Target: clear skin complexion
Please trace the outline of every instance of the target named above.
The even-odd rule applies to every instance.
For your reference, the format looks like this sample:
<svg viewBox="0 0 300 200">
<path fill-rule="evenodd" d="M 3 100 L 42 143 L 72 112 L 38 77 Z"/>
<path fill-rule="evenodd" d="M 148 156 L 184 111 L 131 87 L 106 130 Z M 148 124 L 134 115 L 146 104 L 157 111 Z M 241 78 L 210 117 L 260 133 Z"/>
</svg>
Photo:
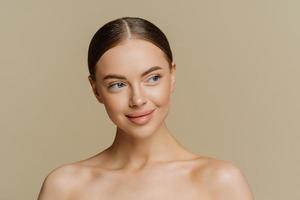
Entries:
<svg viewBox="0 0 300 200">
<path fill-rule="evenodd" d="M 193 154 L 184 148 L 172 135 L 164 122 L 170 110 L 171 95 L 175 88 L 175 78 L 176 66 L 174 61 L 171 65 L 171 70 L 163 52 L 158 47 L 151 43 L 140 39 L 129 39 L 105 52 L 96 65 L 96 80 L 89 78 L 93 93 L 99 102 L 104 105 L 108 116 L 116 126 L 116 134 L 113 144 L 108 148 L 93 157 L 70 164 L 66 164 L 55 169 L 46 177 L 37 200 L 48 200 L 52 199 L 61 200 L 121 200 L 146 200 L 150 199 L 179 200 L 248 200 L 254 199 L 247 182 L 240 169 L 230 162 Z M 150 120 L 143 125 L 132 123 L 125 115 L 155 109 Z M 110 78 L 104 78 L 110 75 L 124 76 L 123 78 L 110 76 Z"/>
</svg>

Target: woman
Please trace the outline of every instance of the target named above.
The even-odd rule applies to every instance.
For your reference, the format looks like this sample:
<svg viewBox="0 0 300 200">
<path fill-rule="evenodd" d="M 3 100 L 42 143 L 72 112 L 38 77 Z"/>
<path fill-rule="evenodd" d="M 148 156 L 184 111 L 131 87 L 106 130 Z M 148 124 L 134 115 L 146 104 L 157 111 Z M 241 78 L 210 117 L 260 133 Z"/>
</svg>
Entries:
<svg viewBox="0 0 300 200">
<path fill-rule="evenodd" d="M 147 199 L 182 200 L 251 200 L 253 197 L 246 180 L 239 168 L 230 162 L 193 154 L 185 149 L 172 135 L 165 123 L 170 107 L 170 97 L 175 88 L 175 75 L 176 67 L 168 41 L 163 32 L 153 24 L 145 19 L 133 17 L 124 17 L 109 22 L 100 28 L 91 40 L 88 53 L 89 79 L 93 92 L 98 101 L 103 104 L 109 117 L 116 126 L 116 135 L 113 143 L 109 148 L 90 158 L 58 167 L 48 174 L 42 186 L 39 196 L 39 200 L 103 200 L 128 200 L 138 199 L 143 200 Z"/>
</svg>

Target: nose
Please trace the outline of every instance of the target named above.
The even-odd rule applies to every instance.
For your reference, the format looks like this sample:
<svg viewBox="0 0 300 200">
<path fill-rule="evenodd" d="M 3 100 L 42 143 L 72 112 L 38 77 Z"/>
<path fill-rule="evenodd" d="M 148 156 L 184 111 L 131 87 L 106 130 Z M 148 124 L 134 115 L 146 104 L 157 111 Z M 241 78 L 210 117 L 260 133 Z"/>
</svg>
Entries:
<svg viewBox="0 0 300 200">
<path fill-rule="evenodd" d="M 139 107 L 145 104 L 146 104 L 146 99 L 144 95 L 143 96 L 143 92 L 139 86 L 135 87 L 132 87 L 130 100 L 129 101 L 129 107 Z"/>
</svg>

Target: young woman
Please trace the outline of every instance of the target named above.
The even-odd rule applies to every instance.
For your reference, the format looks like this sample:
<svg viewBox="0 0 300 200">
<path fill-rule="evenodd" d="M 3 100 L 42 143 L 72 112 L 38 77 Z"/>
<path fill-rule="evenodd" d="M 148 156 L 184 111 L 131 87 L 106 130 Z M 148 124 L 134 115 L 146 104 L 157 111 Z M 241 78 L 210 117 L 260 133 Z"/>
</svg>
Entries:
<svg viewBox="0 0 300 200">
<path fill-rule="evenodd" d="M 193 154 L 185 149 L 172 135 L 165 122 L 170 108 L 171 95 L 175 88 L 175 75 L 176 67 L 167 38 L 159 28 L 145 19 L 134 17 L 123 17 L 107 23 L 97 31 L 91 41 L 88 54 L 89 80 L 94 94 L 98 101 L 103 104 L 109 117 L 116 126 L 116 134 L 113 144 L 108 148 L 90 158 L 58 167 L 48 174 L 42 186 L 38 200 L 151 200 L 155 199 L 172 200 L 253 200 L 252 194 L 245 178 L 239 168 L 230 162 Z"/>
</svg>

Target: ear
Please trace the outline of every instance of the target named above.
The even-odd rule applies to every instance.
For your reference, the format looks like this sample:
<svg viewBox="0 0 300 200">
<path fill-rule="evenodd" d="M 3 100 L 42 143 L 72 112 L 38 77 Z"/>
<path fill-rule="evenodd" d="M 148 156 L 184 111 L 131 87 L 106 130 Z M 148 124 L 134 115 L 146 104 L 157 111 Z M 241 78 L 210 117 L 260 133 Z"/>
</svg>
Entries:
<svg viewBox="0 0 300 200">
<path fill-rule="evenodd" d="M 176 65 L 173 61 L 172 63 L 171 70 L 171 91 L 172 93 L 175 89 L 176 81 L 176 75 L 175 77 L 176 73 Z"/>
<path fill-rule="evenodd" d="M 103 104 L 103 99 L 102 97 L 97 90 L 96 82 L 91 76 L 90 74 L 88 77 L 88 78 L 92 88 L 94 94 L 98 101 L 99 102 Z"/>
</svg>

